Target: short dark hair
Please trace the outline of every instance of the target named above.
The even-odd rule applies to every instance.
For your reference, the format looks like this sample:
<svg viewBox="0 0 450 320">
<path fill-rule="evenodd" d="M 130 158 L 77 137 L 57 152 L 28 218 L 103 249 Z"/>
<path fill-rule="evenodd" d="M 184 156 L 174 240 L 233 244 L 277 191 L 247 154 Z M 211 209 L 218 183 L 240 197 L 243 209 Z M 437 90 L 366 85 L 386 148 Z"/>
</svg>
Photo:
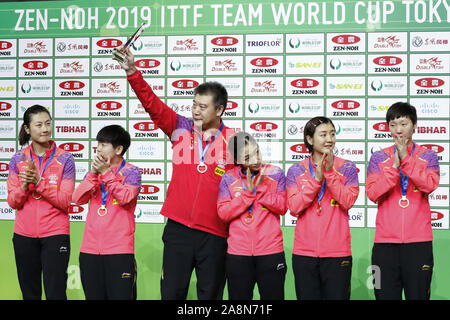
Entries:
<svg viewBox="0 0 450 320">
<path fill-rule="evenodd" d="M 223 85 L 218 82 L 211 81 L 209 82 L 205 82 L 201 84 L 194 89 L 194 96 L 198 94 L 199 95 L 211 95 L 213 98 L 213 102 L 216 109 L 218 109 L 221 105 L 224 107 L 223 112 L 226 109 L 228 100 L 228 94 L 226 89 Z"/>
<path fill-rule="evenodd" d="M 313 137 L 316 129 L 319 125 L 329 123 L 331 123 L 335 129 L 335 127 L 331 119 L 322 116 L 318 116 L 311 119 L 307 122 L 304 128 L 304 143 L 309 152 L 312 153 L 313 151 L 313 147 L 307 140 L 307 136 Z"/>
<path fill-rule="evenodd" d="M 417 122 L 417 115 L 416 108 L 410 104 L 406 102 L 397 102 L 391 105 L 386 114 L 386 122 L 389 124 L 390 121 L 401 117 L 408 117 L 412 122 L 414 126 Z"/>
<path fill-rule="evenodd" d="M 257 141 L 249 134 L 245 132 L 241 131 L 234 135 L 229 139 L 228 146 L 229 151 L 233 158 L 234 164 L 235 165 L 239 165 L 239 161 L 238 160 L 244 147 L 250 144 L 256 144 L 257 146 Z"/>
<path fill-rule="evenodd" d="M 36 114 L 42 113 L 46 113 L 48 114 L 50 119 L 52 119 L 49 110 L 43 106 L 35 104 L 27 109 L 24 114 L 23 117 L 23 121 L 19 134 L 19 143 L 22 147 L 23 146 L 29 142 L 31 136 L 27 133 L 24 127 L 25 126 L 30 127 L 30 124 L 32 116 Z"/>
<path fill-rule="evenodd" d="M 130 135 L 124 128 L 119 125 L 110 125 L 104 127 L 97 133 L 96 140 L 99 142 L 111 143 L 114 148 L 121 146 L 123 146 L 122 157 L 129 148 L 131 142 Z"/>
</svg>

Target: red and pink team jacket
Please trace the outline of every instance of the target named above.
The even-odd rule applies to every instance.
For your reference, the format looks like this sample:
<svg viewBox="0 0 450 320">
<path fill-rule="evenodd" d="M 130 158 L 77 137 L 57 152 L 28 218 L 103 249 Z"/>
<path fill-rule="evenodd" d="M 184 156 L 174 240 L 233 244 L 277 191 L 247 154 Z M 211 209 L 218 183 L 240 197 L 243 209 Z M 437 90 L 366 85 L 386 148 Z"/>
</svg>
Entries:
<svg viewBox="0 0 450 320">
<path fill-rule="evenodd" d="M 188 227 L 200 230 L 223 237 L 227 237 L 228 229 L 226 225 L 217 215 L 217 199 L 221 177 L 227 169 L 234 167 L 232 158 L 227 149 L 227 142 L 236 131 L 225 126 L 220 134 L 213 141 L 210 145 L 205 156 L 205 162 L 209 169 L 204 173 L 198 173 L 197 166 L 200 162 L 197 135 L 193 126 L 193 121 L 178 114 L 160 100 L 154 93 L 139 71 L 127 77 L 128 81 L 145 109 L 149 114 L 153 122 L 172 140 L 172 177 L 167 192 L 166 199 L 162 208 L 161 214 Z M 202 138 L 203 148 L 205 148 L 206 143 Z"/>
<path fill-rule="evenodd" d="M 12 209 L 17 209 L 17 213 L 14 225 L 14 233 L 29 237 L 40 238 L 63 234 L 70 235 L 70 228 L 68 212 L 75 183 L 75 167 L 73 155 L 57 147 L 55 143 L 51 141 L 52 147 L 46 151 L 44 156 L 40 158 L 35 154 L 31 145 L 25 147 L 14 155 L 9 164 L 9 174 L 7 182 L 8 195 L 7 202 Z M 38 171 L 41 173 L 52 153 L 55 149 L 54 157 L 49 164 L 37 186 L 30 184 L 28 191 L 25 191 L 21 188 L 22 184 L 19 177 L 19 173 L 25 170 L 32 157 L 34 163 Z M 39 200 L 35 199 L 40 195 L 42 196 Z M 34 194 L 35 198 L 31 195 Z"/>
<path fill-rule="evenodd" d="M 354 204 L 359 194 L 358 176 L 356 167 L 353 162 L 334 156 L 333 168 L 329 171 L 325 170 L 324 175 L 326 186 L 321 203 L 321 210 L 318 214 L 318 198 L 323 184 L 312 177 L 309 167 L 309 158 L 291 166 L 286 177 L 287 203 L 291 215 L 297 218 L 294 240 L 293 254 L 315 257 L 342 257 L 351 255 L 351 238 L 348 211 Z M 314 173 L 316 167 L 313 165 Z"/>
<path fill-rule="evenodd" d="M 239 166 L 227 171 L 223 176 L 220 185 L 217 206 L 219 216 L 224 222 L 229 225 L 228 248 L 228 253 L 237 255 L 254 256 L 273 254 L 278 253 L 283 251 L 283 237 L 280 225 L 280 216 L 285 214 L 287 210 L 285 184 L 286 186 L 286 179 L 283 170 L 270 164 L 266 164 L 267 168 L 265 174 L 262 184 L 256 187 L 256 195 L 247 191 L 246 180 L 246 175 L 241 170 Z M 249 209 L 253 203 L 252 210 L 253 220 L 250 224 L 245 222 Z M 242 182 L 246 185 L 244 190 Z"/>
<path fill-rule="evenodd" d="M 438 159 L 435 152 L 415 143 L 415 149 L 412 155 L 412 145 L 408 147 L 408 155 L 401 160 L 400 167 L 404 175 L 408 175 L 408 183 L 406 196 L 409 201 L 409 207 L 403 208 L 398 204 L 402 196 L 400 170 L 392 167 L 395 161 L 394 146 L 376 152 L 371 156 L 367 171 L 366 192 L 369 199 L 378 204 L 378 209 L 376 219 L 375 243 L 406 243 L 431 241 L 433 237 L 431 223 L 431 213 L 428 198 L 428 194 L 432 192 L 438 187 L 440 176 Z"/>
<path fill-rule="evenodd" d="M 95 175 L 90 171 L 86 174 L 85 178 L 78 186 L 73 195 L 73 202 L 79 205 L 85 204 L 90 201 L 80 252 L 91 254 L 134 254 L 134 243 L 135 221 L 134 214 L 137 202 L 137 198 L 141 187 L 141 176 L 139 168 L 127 162 L 118 174 L 115 174 L 121 165 L 119 164 L 113 167 L 103 175 Z M 101 187 L 102 181 L 105 186 L 105 190 L 109 192 L 106 203 L 107 213 L 101 217 L 98 213 L 98 209 L 102 206 L 102 196 Z"/>
</svg>

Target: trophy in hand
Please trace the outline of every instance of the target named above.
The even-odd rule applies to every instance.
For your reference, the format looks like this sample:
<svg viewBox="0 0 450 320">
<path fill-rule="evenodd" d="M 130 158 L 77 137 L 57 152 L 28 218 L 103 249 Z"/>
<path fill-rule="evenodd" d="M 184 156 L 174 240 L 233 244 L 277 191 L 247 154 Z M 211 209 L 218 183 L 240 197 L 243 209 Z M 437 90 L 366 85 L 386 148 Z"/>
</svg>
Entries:
<svg viewBox="0 0 450 320">
<path fill-rule="evenodd" d="M 115 48 L 114 48 L 112 53 L 114 58 L 116 58 L 119 62 L 123 63 L 127 63 L 127 58 L 125 54 L 124 55 L 125 50 L 132 46 L 145 29 L 144 23 L 142 23 L 138 30 L 129 38 L 123 47 L 119 50 Z"/>
</svg>

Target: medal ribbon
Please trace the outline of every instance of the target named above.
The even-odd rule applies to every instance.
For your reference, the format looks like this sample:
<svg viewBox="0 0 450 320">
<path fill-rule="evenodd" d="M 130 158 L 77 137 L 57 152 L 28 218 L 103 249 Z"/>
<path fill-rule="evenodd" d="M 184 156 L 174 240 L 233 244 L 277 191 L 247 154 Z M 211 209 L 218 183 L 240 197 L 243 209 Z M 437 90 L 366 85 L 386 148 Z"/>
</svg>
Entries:
<svg viewBox="0 0 450 320">
<path fill-rule="evenodd" d="M 40 174 L 39 180 L 39 182 L 42 177 L 42 176 L 50 163 L 52 160 L 55 154 L 56 149 L 56 145 L 55 145 L 52 152 L 43 169 Z M 31 151 L 31 147 L 30 150 L 30 157 L 33 164 L 34 162 L 33 157 Z"/>
<path fill-rule="evenodd" d="M 323 179 L 324 181 L 322 185 L 321 190 L 318 197 L 319 207 L 320 205 L 321 199 L 323 198 L 326 187 L 326 181 L 327 180 Z M 315 174 L 312 163 L 311 159 L 312 155 L 309 159 L 309 167 L 310 173 L 312 178 L 315 178 Z"/>
<path fill-rule="evenodd" d="M 403 174 L 401 169 L 399 166 L 400 176 L 401 182 L 402 196 L 406 196 L 407 189 L 408 185 L 408 176 Z M 415 143 L 413 143 L 413 147 L 410 155 L 411 157 L 415 150 Z M 395 144 L 394 146 L 394 153 L 395 155 L 396 149 Z"/>
<path fill-rule="evenodd" d="M 242 178 L 241 172 L 239 169 L 239 174 L 242 184 L 244 192 L 245 191 L 247 190 L 246 186 Z M 252 203 L 248 211 L 249 213 L 250 216 L 253 208 L 254 203 Z M 257 174 L 258 173 L 253 173 L 255 174 L 251 174 L 251 178 L 253 179 Z M 255 185 L 253 192 L 253 193 L 256 197 L 256 187 Z"/>
<path fill-rule="evenodd" d="M 109 192 L 105 190 L 105 186 L 103 182 L 102 181 L 101 188 L 102 206 L 106 206 L 106 203 Z M 124 167 L 126 162 L 124 158 L 119 168 L 115 174 L 116 176 L 120 171 L 123 167 Z"/>
<path fill-rule="evenodd" d="M 208 143 L 207 142 L 204 150 L 202 140 L 199 133 L 198 135 L 197 133 L 198 143 L 199 154 L 201 158 L 200 160 L 200 163 L 204 163 L 204 157 L 210 145 L 217 137 L 222 131 L 224 127 L 224 123 L 222 121 L 222 123 L 216 134 L 214 136 Z"/>
</svg>

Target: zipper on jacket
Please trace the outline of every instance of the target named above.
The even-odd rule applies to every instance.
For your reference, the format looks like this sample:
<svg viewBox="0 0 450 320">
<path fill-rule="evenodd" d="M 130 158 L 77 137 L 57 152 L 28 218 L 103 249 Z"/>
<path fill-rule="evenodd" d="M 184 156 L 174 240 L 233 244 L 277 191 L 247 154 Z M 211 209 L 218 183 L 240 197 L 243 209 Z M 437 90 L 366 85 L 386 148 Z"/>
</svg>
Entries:
<svg viewBox="0 0 450 320">
<path fill-rule="evenodd" d="M 203 174 L 201 174 L 199 179 L 195 196 L 192 208 L 191 213 L 189 217 L 188 227 L 191 227 L 193 223 L 192 224 L 192 219 L 194 211 L 195 210 L 198 197 L 200 187 L 202 180 Z"/>
</svg>

